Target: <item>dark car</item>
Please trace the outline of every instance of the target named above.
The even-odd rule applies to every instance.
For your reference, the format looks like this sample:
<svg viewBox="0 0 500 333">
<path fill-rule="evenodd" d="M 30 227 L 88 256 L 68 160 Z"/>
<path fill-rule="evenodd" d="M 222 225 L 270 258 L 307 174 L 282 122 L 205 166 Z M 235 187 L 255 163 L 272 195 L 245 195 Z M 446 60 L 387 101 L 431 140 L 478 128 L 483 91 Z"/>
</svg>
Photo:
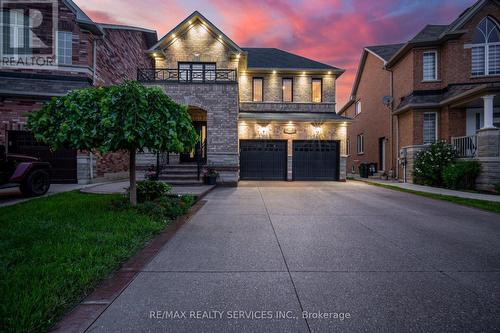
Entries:
<svg viewBox="0 0 500 333">
<path fill-rule="evenodd" d="M 19 187 L 24 196 L 43 196 L 49 189 L 50 185 L 51 167 L 50 163 L 41 161 L 37 158 L 30 156 L 14 154 L 7 154 L 4 146 L 0 144 L 0 189 L 14 187 Z"/>
</svg>

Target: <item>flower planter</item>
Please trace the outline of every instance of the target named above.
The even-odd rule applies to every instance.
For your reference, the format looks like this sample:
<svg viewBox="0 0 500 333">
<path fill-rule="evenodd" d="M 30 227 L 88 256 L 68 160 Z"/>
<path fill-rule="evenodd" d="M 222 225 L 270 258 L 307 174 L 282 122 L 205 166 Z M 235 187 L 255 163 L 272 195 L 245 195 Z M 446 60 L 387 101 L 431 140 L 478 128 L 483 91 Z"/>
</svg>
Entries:
<svg viewBox="0 0 500 333">
<path fill-rule="evenodd" d="M 213 176 L 208 176 L 206 177 L 206 181 L 208 185 L 216 185 L 217 176 L 215 175 Z"/>
</svg>

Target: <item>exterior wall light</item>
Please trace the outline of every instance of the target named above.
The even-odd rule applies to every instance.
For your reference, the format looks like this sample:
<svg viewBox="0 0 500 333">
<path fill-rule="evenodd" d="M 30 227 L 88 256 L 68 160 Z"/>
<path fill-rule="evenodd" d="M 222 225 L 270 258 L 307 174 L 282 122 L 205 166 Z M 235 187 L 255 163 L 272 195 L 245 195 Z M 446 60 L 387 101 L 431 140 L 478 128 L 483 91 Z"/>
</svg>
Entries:
<svg viewBox="0 0 500 333">
<path fill-rule="evenodd" d="M 269 134 L 269 128 L 266 126 L 258 126 L 258 134 L 261 136 L 265 136 Z"/>
<path fill-rule="evenodd" d="M 313 132 L 316 136 L 321 134 L 321 130 L 322 132 L 321 126 L 313 126 Z"/>
<path fill-rule="evenodd" d="M 175 32 L 174 34 L 173 32 L 172 37 L 174 37 L 175 39 L 176 35 Z"/>
<path fill-rule="evenodd" d="M 272 73 L 275 74 L 278 72 L 275 70 L 273 70 Z"/>
<path fill-rule="evenodd" d="M 333 73 L 330 71 L 328 71 L 327 74 L 329 74 L 329 75 Z"/>
</svg>

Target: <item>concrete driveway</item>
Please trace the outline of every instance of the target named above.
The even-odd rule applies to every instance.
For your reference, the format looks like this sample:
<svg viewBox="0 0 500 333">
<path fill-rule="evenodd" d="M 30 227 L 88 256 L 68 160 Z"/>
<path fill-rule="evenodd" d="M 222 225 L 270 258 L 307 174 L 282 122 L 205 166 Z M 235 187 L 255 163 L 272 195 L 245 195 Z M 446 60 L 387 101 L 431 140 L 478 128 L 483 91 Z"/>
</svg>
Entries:
<svg viewBox="0 0 500 333">
<path fill-rule="evenodd" d="M 239 188 L 217 188 L 206 197 L 207 203 L 170 241 L 96 321 L 89 330 L 93 332 L 226 332 L 291 332 L 366 331 L 403 332 L 492 331 L 500 329 L 500 215 L 354 182 L 342 183 L 242 183 Z M 303 311 L 307 312 L 308 319 L 303 319 Z"/>
</svg>

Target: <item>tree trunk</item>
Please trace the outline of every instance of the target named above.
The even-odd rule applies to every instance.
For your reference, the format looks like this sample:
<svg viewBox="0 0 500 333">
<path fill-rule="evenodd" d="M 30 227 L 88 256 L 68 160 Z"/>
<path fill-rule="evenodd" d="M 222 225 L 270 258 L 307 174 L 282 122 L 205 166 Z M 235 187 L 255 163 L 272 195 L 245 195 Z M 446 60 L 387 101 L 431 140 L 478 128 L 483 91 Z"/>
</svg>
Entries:
<svg viewBox="0 0 500 333">
<path fill-rule="evenodd" d="M 129 154 L 129 159 L 130 163 L 129 164 L 130 186 L 130 203 L 133 207 L 137 205 L 137 200 L 136 179 L 136 150 L 134 149 L 130 149 Z"/>
</svg>

